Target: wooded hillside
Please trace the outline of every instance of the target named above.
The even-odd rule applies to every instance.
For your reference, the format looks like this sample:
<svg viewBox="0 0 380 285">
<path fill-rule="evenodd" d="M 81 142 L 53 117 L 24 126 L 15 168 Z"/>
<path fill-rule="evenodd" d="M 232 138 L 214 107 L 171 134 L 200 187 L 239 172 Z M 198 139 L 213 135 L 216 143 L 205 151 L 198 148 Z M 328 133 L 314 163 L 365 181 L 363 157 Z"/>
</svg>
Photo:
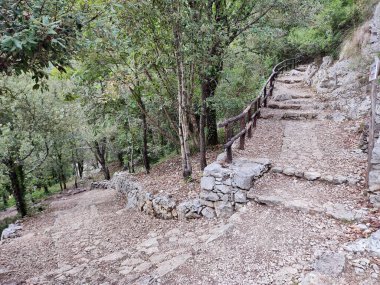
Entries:
<svg viewBox="0 0 380 285">
<path fill-rule="evenodd" d="M 21 216 L 27 215 L 28 205 L 38 196 L 48 195 L 51 188 L 65 190 L 70 180 L 77 187 L 85 172 L 100 168 L 105 180 L 111 179 L 110 163 L 115 163 L 131 172 L 142 171 L 149 173 L 151 165 L 174 153 L 182 156 L 182 174 L 185 179 L 192 179 L 190 156 L 199 152 L 201 169 L 207 165 L 206 150 L 224 141 L 223 131 L 218 130 L 217 123 L 239 113 L 246 104 L 254 99 L 276 62 L 299 55 L 309 58 L 330 54 L 336 56 L 345 37 L 368 16 L 371 6 L 367 1 L 341 0 L 209 0 L 205 1 L 191 0 L 152 1 L 74 0 L 25 0 L 19 1 L 5 0 L 0 2 L 0 117 L 0 207 L 5 208 L 15 202 Z"/>
</svg>

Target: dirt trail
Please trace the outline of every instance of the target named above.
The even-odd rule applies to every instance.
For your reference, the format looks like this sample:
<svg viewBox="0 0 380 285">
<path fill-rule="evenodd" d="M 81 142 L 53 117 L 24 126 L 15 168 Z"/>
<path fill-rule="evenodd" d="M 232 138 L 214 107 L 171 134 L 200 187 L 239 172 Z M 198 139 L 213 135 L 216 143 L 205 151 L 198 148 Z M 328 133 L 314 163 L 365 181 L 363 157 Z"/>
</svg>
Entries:
<svg viewBox="0 0 380 285">
<path fill-rule="evenodd" d="M 313 267 L 313 261 L 325 251 L 338 251 L 342 244 L 353 238 L 352 224 L 328 217 L 325 213 L 309 211 L 304 207 L 287 207 L 285 203 L 272 207 L 251 203 L 227 220 L 166 221 L 155 219 L 133 210 L 126 210 L 122 198 L 113 190 L 94 190 L 53 201 L 46 212 L 23 223 L 24 228 L 22 237 L 3 242 L 0 246 L 0 284 L 261 284 L 298 284 Z M 246 151 L 233 150 L 236 157 L 267 157 L 273 161 L 274 166 L 293 167 L 304 171 L 317 170 L 323 173 L 362 176 L 365 165 L 365 155 L 356 151 L 357 134 L 352 126 L 356 122 L 336 122 L 332 120 L 328 109 L 319 110 L 323 104 L 313 92 L 302 84 L 303 72 L 292 71 L 281 77 L 274 93 L 275 97 L 264 112 L 252 139 L 247 142 Z M 288 177 L 281 174 L 270 173 L 256 183 L 255 192 L 259 195 L 264 195 L 287 202 L 300 201 L 322 205 L 326 203 L 342 203 L 356 209 L 364 200 L 359 185 L 337 185 Z M 366 284 L 379 284 L 380 280 L 370 276 L 371 272 L 366 270 L 362 276 L 355 275 L 348 261 L 340 277 L 327 284 L 349 285 Z M 317 116 L 310 119 L 299 119 L 300 114 L 316 112 Z"/>
</svg>

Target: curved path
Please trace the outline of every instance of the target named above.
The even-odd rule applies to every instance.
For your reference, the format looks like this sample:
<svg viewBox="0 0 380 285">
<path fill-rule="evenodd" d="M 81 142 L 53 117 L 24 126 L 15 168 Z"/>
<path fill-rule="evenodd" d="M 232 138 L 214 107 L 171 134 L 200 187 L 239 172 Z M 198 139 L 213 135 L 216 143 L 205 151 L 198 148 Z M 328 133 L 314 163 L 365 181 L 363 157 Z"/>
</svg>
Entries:
<svg viewBox="0 0 380 285">
<path fill-rule="evenodd" d="M 0 245 L 0 284 L 254 284 L 313 284 L 362 285 L 379 284 L 378 269 L 379 259 L 343 252 L 343 245 L 351 240 L 368 234 L 375 229 L 370 209 L 365 209 L 362 184 L 366 156 L 356 149 L 359 136 L 358 129 L 353 127 L 361 122 L 338 122 L 334 116 L 334 110 L 329 110 L 321 99 L 302 83 L 305 67 L 280 76 L 272 99 L 259 122 L 252 139 L 247 142 L 245 151 L 234 150 L 234 155 L 240 157 L 266 157 L 271 159 L 275 168 L 297 172 L 317 171 L 324 176 L 344 175 L 350 179 L 347 183 L 336 185 L 327 181 L 313 181 L 271 172 L 258 181 L 255 186 L 256 203 L 252 202 L 227 220 L 162 221 L 124 208 L 124 203 L 114 190 L 95 190 L 53 201 L 46 212 L 23 223 L 24 230 L 20 238 L 3 241 Z M 359 272 L 357 265 L 364 263 Z"/>
</svg>

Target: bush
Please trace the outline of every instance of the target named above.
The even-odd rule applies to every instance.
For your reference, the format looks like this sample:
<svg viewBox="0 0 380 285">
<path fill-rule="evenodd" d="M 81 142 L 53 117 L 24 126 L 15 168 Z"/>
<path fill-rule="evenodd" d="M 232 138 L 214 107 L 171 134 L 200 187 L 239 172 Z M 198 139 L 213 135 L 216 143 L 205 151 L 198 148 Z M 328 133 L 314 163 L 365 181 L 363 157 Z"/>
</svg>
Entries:
<svg viewBox="0 0 380 285">
<path fill-rule="evenodd" d="M 336 57 L 339 53 L 339 47 L 342 42 L 349 31 L 362 21 L 362 16 L 363 14 L 358 5 L 352 0 L 333 0 L 325 2 L 325 3 L 321 12 L 316 14 L 310 26 L 298 27 L 291 30 L 288 39 L 291 45 L 305 55 L 314 56 L 330 54 Z"/>
</svg>

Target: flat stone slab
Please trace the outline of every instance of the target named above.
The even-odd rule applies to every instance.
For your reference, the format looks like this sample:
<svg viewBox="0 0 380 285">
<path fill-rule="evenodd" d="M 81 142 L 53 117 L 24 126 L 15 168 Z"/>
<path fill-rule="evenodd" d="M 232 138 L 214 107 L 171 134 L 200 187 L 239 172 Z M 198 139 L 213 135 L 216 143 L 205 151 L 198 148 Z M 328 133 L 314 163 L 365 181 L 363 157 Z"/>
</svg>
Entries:
<svg viewBox="0 0 380 285">
<path fill-rule="evenodd" d="M 345 268 L 346 259 L 344 254 L 342 253 L 325 253 L 317 259 L 314 266 L 314 269 L 318 272 L 322 274 L 334 277 L 338 277 L 343 271 Z"/>
</svg>

